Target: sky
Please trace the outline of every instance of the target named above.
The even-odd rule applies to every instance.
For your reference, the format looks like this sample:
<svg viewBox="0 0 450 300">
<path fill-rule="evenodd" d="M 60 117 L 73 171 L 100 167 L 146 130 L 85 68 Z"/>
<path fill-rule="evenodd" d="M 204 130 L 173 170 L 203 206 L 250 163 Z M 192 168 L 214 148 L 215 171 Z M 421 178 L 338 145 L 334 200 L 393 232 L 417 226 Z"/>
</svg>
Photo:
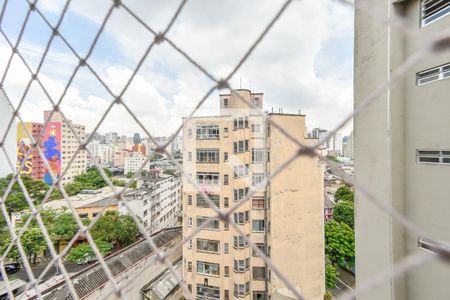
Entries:
<svg viewBox="0 0 450 300">
<path fill-rule="evenodd" d="M 353 110 L 353 10 L 334 0 L 297 0 L 292 3 L 245 63 L 230 81 L 232 88 L 245 88 L 264 93 L 264 109 L 277 111 L 281 107 L 283 112 L 307 114 L 306 124 L 309 129 L 317 127 L 331 129 Z M 217 78 L 226 77 L 281 7 L 284 1 L 274 0 L 208 0 L 188 0 L 167 36 L 181 49 Z M 169 135 L 182 124 L 182 117 L 190 113 L 214 83 L 167 43 L 163 42 L 153 48 L 122 98 L 150 133 L 158 136 Z M 116 95 L 122 90 L 136 66 L 153 40 L 153 36 L 123 8 L 114 9 L 87 62 Z M 81 67 L 62 100 L 61 109 L 74 123 L 85 124 L 88 133 L 97 125 L 113 99 L 100 82 L 86 67 Z M 60 33 L 80 57 L 86 56 L 112 1 L 73 0 L 59 29 Z M 57 35 L 52 43 L 38 75 L 54 102 L 60 99 L 65 86 L 78 63 L 78 59 Z M 32 12 L 18 48 L 32 70 L 36 70 L 51 34 L 49 27 L 37 12 Z M 163 31 L 180 3 L 180 0 L 152 1 L 129 0 L 123 2 L 156 32 Z M 43 122 L 43 110 L 52 108 L 48 97 L 34 80 L 19 111 L 24 121 Z M 15 56 L 4 82 L 4 89 L 16 108 L 31 77 L 27 67 Z M 98 133 L 113 132 L 129 135 L 143 131 L 123 107 L 114 105 L 98 129 Z M 10 42 L 16 42 L 28 8 L 25 0 L 9 1 L 1 24 Z M 66 2 L 58 0 L 40 0 L 36 6 L 54 27 Z M 5 38 L 0 35 L 0 75 L 4 72 L 11 50 Z M 217 108 L 219 91 L 215 91 L 205 102 L 200 113 Z M 351 131 L 352 125 L 348 124 L 342 131 L 344 136 Z"/>
</svg>

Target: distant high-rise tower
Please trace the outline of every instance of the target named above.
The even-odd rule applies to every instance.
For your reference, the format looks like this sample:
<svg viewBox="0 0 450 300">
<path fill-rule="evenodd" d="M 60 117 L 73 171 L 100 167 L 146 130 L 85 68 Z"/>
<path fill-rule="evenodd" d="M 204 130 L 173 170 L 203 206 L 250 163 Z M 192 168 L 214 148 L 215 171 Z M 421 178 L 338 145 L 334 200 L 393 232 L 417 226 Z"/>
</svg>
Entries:
<svg viewBox="0 0 450 300">
<path fill-rule="evenodd" d="M 136 144 L 140 144 L 141 143 L 141 139 L 139 133 L 134 133 L 133 140 L 133 142 L 136 146 Z"/>
</svg>

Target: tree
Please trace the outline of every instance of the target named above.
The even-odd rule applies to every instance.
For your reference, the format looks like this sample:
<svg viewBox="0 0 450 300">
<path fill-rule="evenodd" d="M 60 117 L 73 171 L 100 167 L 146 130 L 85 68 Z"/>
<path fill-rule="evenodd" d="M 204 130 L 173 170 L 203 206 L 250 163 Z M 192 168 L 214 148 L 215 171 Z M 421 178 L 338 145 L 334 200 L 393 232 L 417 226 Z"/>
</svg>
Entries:
<svg viewBox="0 0 450 300">
<path fill-rule="evenodd" d="M 109 211 L 102 215 L 92 229 L 92 232 L 94 239 L 100 239 L 111 243 L 115 243 L 121 246 L 125 246 L 131 244 L 135 240 L 138 230 L 136 225 L 132 219 L 129 215 L 121 215 L 116 211 Z"/>
<path fill-rule="evenodd" d="M 39 227 L 28 227 L 23 234 L 20 240 L 26 254 L 27 254 L 29 261 L 35 263 L 36 259 L 37 253 L 45 249 L 47 245 L 44 237 Z"/>
<path fill-rule="evenodd" d="M 340 162 L 335 156 L 327 155 L 326 158 L 336 163 L 340 163 Z"/>
<path fill-rule="evenodd" d="M 326 291 L 324 295 L 324 300 L 330 300 L 334 299 L 333 296 L 333 295 L 330 291 Z"/>
<path fill-rule="evenodd" d="M 70 212 L 63 212 L 58 215 L 50 226 L 50 230 L 53 235 L 55 240 L 59 241 L 60 240 L 68 240 L 72 239 L 79 229 L 74 217 Z"/>
<path fill-rule="evenodd" d="M 338 272 L 336 268 L 334 266 L 330 265 L 326 265 L 325 269 L 326 285 L 327 288 L 332 289 L 336 287 L 336 282 L 338 274 Z"/>
<path fill-rule="evenodd" d="M 83 243 L 72 249 L 66 259 L 73 262 L 81 263 L 86 262 L 96 257 L 95 253 L 91 247 L 88 243 Z M 102 256 L 105 256 L 111 253 L 113 247 L 111 243 L 106 242 L 102 240 L 94 240 L 95 243 Z"/>
<path fill-rule="evenodd" d="M 331 220 L 325 224 L 325 253 L 328 259 L 332 262 L 333 266 L 336 264 L 346 267 L 347 266 L 354 267 L 355 245 L 354 231 L 348 225 L 342 222 L 338 222 L 334 220 Z"/>
<path fill-rule="evenodd" d="M 343 222 L 352 228 L 354 228 L 354 203 L 350 201 L 339 201 L 336 205 L 333 211 L 333 219 L 338 222 Z"/>
<path fill-rule="evenodd" d="M 346 185 L 341 185 L 336 191 L 334 197 L 336 202 L 341 201 L 353 201 L 354 197 L 354 193 L 350 187 Z"/>
<path fill-rule="evenodd" d="M 124 187 L 126 183 L 124 180 L 114 179 L 113 178 L 112 182 L 114 186 L 117 186 Z"/>
<path fill-rule="evenodd" d="M 127 178 L 132 178 L 134 174 L 133 172 L 128 172 L 126 175 Z"/>
</svg>

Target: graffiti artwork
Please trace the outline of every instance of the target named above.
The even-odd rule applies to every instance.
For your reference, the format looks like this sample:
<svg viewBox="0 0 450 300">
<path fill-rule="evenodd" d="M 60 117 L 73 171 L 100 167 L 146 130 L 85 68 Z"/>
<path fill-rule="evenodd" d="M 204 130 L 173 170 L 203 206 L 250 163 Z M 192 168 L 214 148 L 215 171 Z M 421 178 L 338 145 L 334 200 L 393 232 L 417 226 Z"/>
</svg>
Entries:
<svg viewBox="0 0 450 300">
<path fill-rule="evenodd" d="M 47 127 L 45 131 L 44 138 L 44 155 L 48 162 L 51 170 L 46 169 L 44 176 L 44 181 L 50 186 L 53 182 L 51 172 L 57 178 L 59 178 L 61 171 L 61 124 L 57 122 L 50 122 Z"/>
</svg>

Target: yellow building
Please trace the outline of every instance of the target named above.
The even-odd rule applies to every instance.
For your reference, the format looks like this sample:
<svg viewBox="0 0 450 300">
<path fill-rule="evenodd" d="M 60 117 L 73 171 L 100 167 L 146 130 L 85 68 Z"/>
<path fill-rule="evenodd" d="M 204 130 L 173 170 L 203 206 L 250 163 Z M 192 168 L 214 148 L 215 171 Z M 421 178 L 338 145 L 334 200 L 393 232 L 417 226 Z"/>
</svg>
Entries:
<svg viewBox="0 0 450 300">
<path fill-rule="evenodd" d="M 289 114 L 268 114 L 266 119 L 260 115 L 263 105 L 263 94 L 241 89 L 237 93 L 249 103 L 233 94 L 220 95 L 220 116 L 208 117 L 198 117 L 185 121 L 183 136 L 183 165 L 185 170 L 220 209 L 227 210 L 232 207 L 246 195 L 251 187 L 257 190 L 250 200 L 239 206 L 232 218 L 242 231 L 270 258 L 272 262 L 307 299 L 323 299 L 324 291 L 323 192 L 323 171 L 318 159 L 302 156 L 294 161 L 266 185 L 262 185 L 265 178 L 274 171 L 297 151 L 297 146 L 266 120 L 269 119 L 282 127 L 298 140 L 307 143 L 313 141 L 306 139 L 305 116 Z M 183 279 L 196 299 L 270 299 L 290 299 L 293 295 L 282 281 L 268 268 L 266 264 L 230 224 L 215 220 L 183 247 Z M 210 217 L 217 215 L 193 186 L 184 178 L 183 191 L 183 233 L 186 237 Z"/>
</svg>

